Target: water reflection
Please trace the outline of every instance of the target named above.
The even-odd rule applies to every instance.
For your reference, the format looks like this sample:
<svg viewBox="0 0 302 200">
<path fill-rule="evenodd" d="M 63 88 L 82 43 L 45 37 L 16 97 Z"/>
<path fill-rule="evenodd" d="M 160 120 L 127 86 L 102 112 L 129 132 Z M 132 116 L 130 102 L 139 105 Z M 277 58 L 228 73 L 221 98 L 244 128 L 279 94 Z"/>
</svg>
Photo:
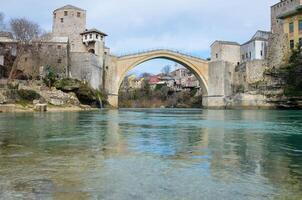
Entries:
<svg viewBox="0 0 302 200">
<path fill-rule="evenodd" d="M 297 111 L 252 111 L 162 110 L 129 110 L 75 113 L 19 114 L 0 114 L 0 199 L 14 199 L 18 198 L 29 199 L 302 199 L 302 113 Z"/>
</svg>

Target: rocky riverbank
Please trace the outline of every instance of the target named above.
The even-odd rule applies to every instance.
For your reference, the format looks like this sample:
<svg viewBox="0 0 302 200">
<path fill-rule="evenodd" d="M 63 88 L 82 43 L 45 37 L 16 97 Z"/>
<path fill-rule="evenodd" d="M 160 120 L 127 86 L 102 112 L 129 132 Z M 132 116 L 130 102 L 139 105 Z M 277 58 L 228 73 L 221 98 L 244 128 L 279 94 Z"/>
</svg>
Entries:
<svg viewBox="0 0 302 200">
<path fill-rule="evenodd" d="M 43 82 L 39 81 L 23 81 L 17 80 L 3 83 L 3 79 L 0 85 L 0 112 L 21 112 L 48 111 L 52 112 L 71 111 L 80 111 L 95 110 L 99 109 L 99 99 L 96 92 L 89 87 L 78 82 L 78 85 L 74 85 L 73 88 L 68 91 L 64 91 L 60 90 L 55 87 L 47 87 Z"/>
</svg>

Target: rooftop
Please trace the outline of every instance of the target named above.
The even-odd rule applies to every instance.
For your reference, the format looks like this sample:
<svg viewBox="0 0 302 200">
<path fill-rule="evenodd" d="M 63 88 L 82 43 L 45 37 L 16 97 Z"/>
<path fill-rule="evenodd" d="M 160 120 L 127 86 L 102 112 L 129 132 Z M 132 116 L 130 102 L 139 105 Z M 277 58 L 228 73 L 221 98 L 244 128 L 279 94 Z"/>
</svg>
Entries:
<svg viewBox="0 0 302 200">
<path fill-rule="evenodd" d="M 228 45 L 233 45 L 240 46 L 240 44 L 236 42 L 230 41 L 221 41 L 218 40 L 214 41 L 211 45 L 211 46 L 215 44 L 216 43 L 218 43 Z"/>
<path fill-rule="evenodd" d="M 91 28 L 93 29 L 86 29 L 83 33 L 82 31 L 81 35 L 92 33 L 98 33 L 104 36 L 109 36 L 105 33 L 100 31 L 95 28 Z"/>
<path fill-rule="evenodd" d="M 60 10 L 68 10 L 72 9 L 82 11 L 86 11 L 83 9 L 79 8 L 72 5 L 66 5 L 62 7 L 55 10 L 54 11 L 54 12 Z"/>
<path fill-rule="evenodd" d="M 249 43 L 257 40 L 258 41 L 268 41 L 269 37 L 271 33 L 271 32 L 266 31 L 258 30 L 251 39 L 241 45 L 241 46 L 245 45 Z"/>
</svg>

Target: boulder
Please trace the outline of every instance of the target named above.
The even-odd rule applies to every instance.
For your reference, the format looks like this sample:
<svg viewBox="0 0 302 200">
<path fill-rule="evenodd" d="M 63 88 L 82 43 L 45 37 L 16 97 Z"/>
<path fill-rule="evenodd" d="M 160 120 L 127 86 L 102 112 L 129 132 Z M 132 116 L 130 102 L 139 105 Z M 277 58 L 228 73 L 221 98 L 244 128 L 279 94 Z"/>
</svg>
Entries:
<svg viewBox="0 0 302 200">
<path fill-rule="evenodd" d="M 53 105 L 57 106 L 68 105 L 68 104 L 72 105 L 76 105 L 76 106 L 80 105 L 80 103 L 78 99 L 74 93 L 65 93 L 61 91 L 56 89 L 57 88 L 52 88 L 52 90 L 44 90 L 40 92 L 40 94 L 43 98 L 47 102 Z"/>
<path fill-rule="evenodd" d="M 50 104 L 57 106 L 61 106 L 65 104 L 65 101 L 62 99 L 51 98 L 49 101 Z"/>
</svg>

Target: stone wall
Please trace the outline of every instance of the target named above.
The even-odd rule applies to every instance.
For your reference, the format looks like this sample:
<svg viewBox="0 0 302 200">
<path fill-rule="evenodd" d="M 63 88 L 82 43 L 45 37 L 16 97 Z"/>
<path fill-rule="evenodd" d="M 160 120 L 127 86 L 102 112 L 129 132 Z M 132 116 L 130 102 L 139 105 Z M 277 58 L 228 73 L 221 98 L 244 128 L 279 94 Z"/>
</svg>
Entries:
<svg viewBox="0 0 302 200">
<path fill-rule="evenodd" d="M 252 61 L 246 62 L 236 66 L 234 74 L 232 83 L 232 87 L 233 93 L 248 91 L 251 88 L 249 87 L 251 84 L 255 84 L 263 81 L 264 79 L 264 73 L 267 67 L 267 60 L 254 60 Z"/>
<path fill-rule="evenodd" d="M 287 35 L 282 32 L 277 32 L 279 33 L 274 33 L 270 36 L 269 40 L 268 51 L 268 67 L 271 68 L 277 68 L 281 66 L 287 59 L 289 50 L 291 50 L 289 48 Z"/>
<path fill-rule="evenodd" d="M 247 83 L 250 84 L 258 82 L 263 80 L 264 75 L 263 75 L 265 70 L 267 66 L 267 61 L 265 60 L 255 60 L 253 61 L 247 62 L 246 65 Z"/>
<path fill-rule="evenodd" d="M 68 43 L 64 43 L 42 42 L 35 42 L 31 44 L 24 46 L 20 51 L 14 64 L 16 70 L 20 71 L 24 74 L 35 78 L 36 77 L 40 76 L 41 68 L 46 68 L 44 67 L 49 66 L 57 72 L 61 76 L 66 76 L 67 69 L 69 65 L 69 58 L 68 60 L 69 48 Z"/>
<path fill-rule="evenodd" d="M 97 56 L 91 53 L 80 53 L 72 52 L 74 53 L 70 53 L 70 73 L 71 77 L 77 79 L 88 82 L 94 89 L 102 89 L 103 81 L 103 57 Z"/>
<path fill-rule="evenodd" d="M 207 96 L 203 98 L 203 106 L 208 107 L 224 107 L 226 104 L 226 98 L 231 95 L 232 95 L 232 87 L 233 73 L 235 66 L 233 63 L 222 61 L 218 61 L 214 62 L 210 62 L 209 65 L 209 77 L 208 88 L 209 92 Z"/>
</svg>

